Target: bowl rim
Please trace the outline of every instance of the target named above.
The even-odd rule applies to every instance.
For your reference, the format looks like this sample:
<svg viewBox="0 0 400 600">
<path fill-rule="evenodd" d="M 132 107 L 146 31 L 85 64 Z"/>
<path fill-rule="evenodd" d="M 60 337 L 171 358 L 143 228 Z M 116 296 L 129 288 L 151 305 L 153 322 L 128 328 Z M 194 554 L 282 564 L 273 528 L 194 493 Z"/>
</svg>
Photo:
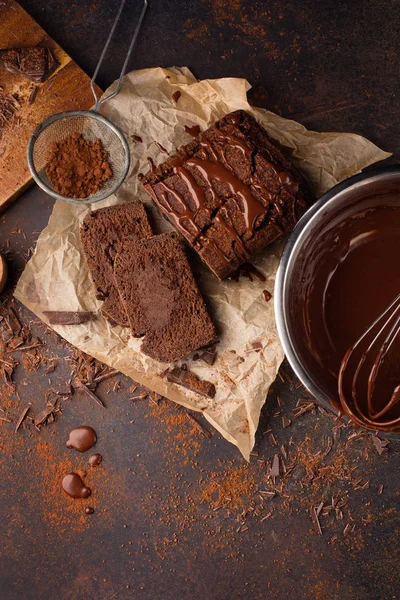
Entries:
<svg viewBox="0 0 400 600">
<path fill-rule="evenodd" d="M 339 416 L 339 412 L 333 405 L 329 397 L 315 382 L 299 358 L 293 345 L 287 324 L 286 298 L 288 293 L 288 287 L 287 274 L 296 251 L 302 242 L 302 236 L 309 228 L 317 217 L 321 214 L 328 204 L 338 198 L 347 190 L 360 188 L 373 182 L 389 179 L 393 176 L 400 176 L 400 163 L 399 165 L 381 166 L 355 175 L 337 184 L 329 190 L 307 210 L 295 226 L 288 239 L 281 257 L 276 276 L 274 290 L 274 311 L 278 335 L 286 357 L 290 365 L 298 378 L 305 387 L 323 407 Z M 392 434 L 384 432 L 385 437 L 395 436 L 398 440 L 400 434 Z"/>
</svg>

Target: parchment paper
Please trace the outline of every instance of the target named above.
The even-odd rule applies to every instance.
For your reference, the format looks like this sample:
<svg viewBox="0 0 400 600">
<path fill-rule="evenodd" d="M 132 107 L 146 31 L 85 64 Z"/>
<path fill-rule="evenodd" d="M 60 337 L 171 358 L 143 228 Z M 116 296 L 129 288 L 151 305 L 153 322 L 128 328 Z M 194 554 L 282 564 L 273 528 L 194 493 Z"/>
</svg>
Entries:
<svg viewBox="0 0 400 600">
<path fill-rule="evenodd" d="M 200 261 L 194 261 L 200 287 L 209 300 L 213 317 L 221 333 L 217 359 L 212 367 L 190 358 L 184 361 L 199 377 L 216 383 L 217 393 L 214 401 L 167 382 L 159 376 L 168 366 L 157 362 L 140 353 L 140 339 L 130 339 L 128 328 L 112 327 L 100 314 L 97 320 L 81 325 L 52 327 L 76 347 L 124 373 L 141 384 L 191 409 L 202 411 L 209 422 L 228 440 L 236 445 L 247 460 L 253 445 L 261 408 L 284 356 L 278 338 L 274 321 L 273 300 L 266 304 L 262 292 L 267 289 L 272 295 L 281 246 L 277 245 L 252 262 L 266 277 L 266 283 L 246 280 L 219 282 Z M 169 228 L 137 181 L 137 174 L 148 170 L 148 156 L 158 164 L 167 158 L 154 142 L 158 141 L 170 154 L 179 146 L 192 140 L 183 128 L 197 123 L 202 131 L 227 112 L 242 108 L 253 114 L 263 125 L 271 136 L 291 150 L 294 161 L 307 177 L 316 195 L 320 195 L 338 182 L 367 166 L 390 156 L 359 135 L 336 133 L 318 133 L 306 130 L 302 125 L 262 109 L 250 107 L 245 94 L 251 86 L 246 80 L 235 78 L 197 81 L 187 68 L 173 69 L 152 68 L 130 73 L 124 77 L 119 95 L 104 105 L 103 113 L 124 131 L 130 144 L 132 162 L 129 175 L 117 194 L 91 208 L 139 198 L 150 208 L 156 220 L 156 230 L 160 232 Z M 89 208 L 57 201 L 48 225 L 39 237 L 34 255 L 27 265 L 15 291 L 15 296 L 46 323 L 43 310 L 98 311 L 102 304 L 95 298 L 90 277 L 80 248 L 79 227 Z M 254 341 L 263 345 L 258 353 L 252 349 Z M 176 103 L 171 96 L 179 90 L 182 95 Z M 142 143 L 135 141 L 133 136 L 141 136 Z"/>
</svg>

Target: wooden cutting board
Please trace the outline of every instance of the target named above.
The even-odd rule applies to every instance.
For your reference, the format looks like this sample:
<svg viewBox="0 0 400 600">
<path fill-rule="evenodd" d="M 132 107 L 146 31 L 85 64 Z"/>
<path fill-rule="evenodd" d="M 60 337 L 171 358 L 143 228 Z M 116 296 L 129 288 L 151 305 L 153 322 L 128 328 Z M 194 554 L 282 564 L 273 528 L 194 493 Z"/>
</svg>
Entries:
<svg viewBox="0 0 400 600">
<path fill-rule="evenodd" d="M 48 47 L 59 64 L 57 68 L 46 81 L 40 84 L 34 102 L 28 105 L 28 100 L 34 85 L 22 76 L 0 70 L 0 94 L 17 94 L 19 107 L 7 125 L 0 125 L 0 212 L 29 186 L 32 182 L 26 159 L 26 147 L 33 130 L 46 118 L 53 114 L 76 109 L 88 109 L 95 103 L 90 87 L 90 79 L 79 67 L 14 0 L 5 0 L 0 3 L 0 49 L 5 49 L 40 45 Z"/>
</svg>

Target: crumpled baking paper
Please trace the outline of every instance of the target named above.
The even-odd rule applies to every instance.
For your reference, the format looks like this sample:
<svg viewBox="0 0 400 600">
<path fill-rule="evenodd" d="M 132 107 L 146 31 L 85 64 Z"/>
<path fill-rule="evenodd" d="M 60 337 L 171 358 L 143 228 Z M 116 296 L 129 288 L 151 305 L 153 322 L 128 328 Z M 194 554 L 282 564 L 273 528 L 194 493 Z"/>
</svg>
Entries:
<svg viewBox="0 0 400 600">
<path fill-rule="evenodd" d="M 272 300 L 265 302 L 263 290 L 273 293 L 281 246 L 277 244 L 253 261 L 256 268 L 264 274 L 267 282 L 245 280 L 220 282 L 194 257 L 194 266 L 199 286 L 209 301 L 213 318 L 220 332 L 217 360 L 212 367 L 190 358 L 183 360 L 193 372 L 216 385 L 217 391 L 215 399 L 209 399 L 167 381 L 159 376 L 169 366 L 155 361 L 140 352 L 141 340 L 130 338 L 129 328 L 113 327 L 99 314 L 97 319 L 86 324 L 70 326 L 52 326 L 56 331 L 76 347 L 124 373 L 139 383 L 188 408 L 203 412 L 207 420 L 228 440 L 237 446 L 247 461 L 253 446 L 261 409 L 284 356 L 277 334 Z M 123 78 L 120 94 L 103 105 L 102 113 L 124 131 L 131 150 L 131 167 L 125 182 L 115 195 L 91 207 L 96 208 L 137 198 L 143 201 L 154 215 L 156 231 L 161 232 L 170 228 L 139 184 L 136 175 L 149 169 L 148 156 L 158 165 L 167 157 L 155 142 L 159 142 L 170 155 L 179 146 L 192 140 L 183 127 L 198 124 L 203 131 L 216 120 L 232 110 L 243 109 L 254 115 L 272 137 L 289 149 L 296 165 L 306 176 L 317 197 L 338 182 L 371 164 L 389 156 L 363 137 L 352 134 L 311 132 L 298 123 L 283 118 L 266 110 L 249 106 L 246 95 L 251 85 L 244 79 L 230 78 L 198 81 L 187 68 L 151 68 L 130 73 Z M 39 237 L 34 255 L 26 266 L 15 291 L 15 296 L 46 323 L 43 311 L 98 311 L 102 303 L 96 300 L 88 270 L 80 246 L 79 227 L 90 207 L 57 201 L 47 226 Z M 172 97 L 177 90 L 182 94 L 176 103 Z"/>
</svg>

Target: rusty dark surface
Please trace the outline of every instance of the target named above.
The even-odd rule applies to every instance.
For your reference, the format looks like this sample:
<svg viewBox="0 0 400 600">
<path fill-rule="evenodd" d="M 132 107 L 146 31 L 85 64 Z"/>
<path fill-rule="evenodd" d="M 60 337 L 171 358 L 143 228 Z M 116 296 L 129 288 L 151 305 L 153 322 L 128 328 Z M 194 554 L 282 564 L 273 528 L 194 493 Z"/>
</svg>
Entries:
<svg viewBox="0 0 400 600">
<path fill-rule="evenodd" d="M 39 432 L 25 423 L 14 435 L 15 421 L 28 401 L 40 407 L 49 385 L 68 379 L 70 347 L 44 329 L 28 311 L 17 306 L 23 321 L 33 321 L 32 330 L 43 342 L 46 354 L 59 357 L 59 367 L 49 376 L 42 367 L 36 373 L 17 367 L 15 374 L 20 400 L 15 397 L 7 413 L 13 422 L 0 422 L 0 599 L 5 600 L 120 600 L 135 599 L 156 600 L 302 598 L 349 600 L 400 598 L 399 445 L 392 441 L 388 453 L 379 456 L 370 438 L 352 439 L 353 431 L 345 430 L 325 459 L 327 464 L 344 462 L 356 471 L 352 483 L 335 476 L 332 484 L 306 484 L 304 466 L 295 467 L 283 492 L 270 500 L 260 500 L 258 490 L 267 489 L 267 464 L 284 443 L 291 453 L 309 433 L 315 453 L 324 449 L 335 424 L 333 418 L 314 409 L 296 419 L 291 415 L 303 390 L 296 387 L 287 364 L 271 393 L 261 421 L 256 451 L 249 468 L 232 445 L 215 432 L 208 440 L 184 420 L 178 424 L 166 418 L 178 410 L 164 401 L 159 408 L 146 400 L 131 402 L 130 381 L 120 376 L 121 390 L 114 392 L 115 378 L 97 388 L 108 409 L 102 409 L 80 394 L 62 402 L 63 414 Z M 389 0 L 339 2 L 315 0 L 275 2 L 211 0 L 188 2 L 152 0 L 130 67 L 188 65 L 198 77 L 246 76 L 252 84 L 251 101 L 319 130 L 353 131 L 364 135 L 394 155 L 392 162 L 400 160 L 398 73 L 400 4 Z M 91 75 L 118 1 L 24 0 L 21 4 L 74 59 Z M 47 222 L 54 202 L 36 187 L 29 190 L 0 217 L 0 245 L 3 249 L 9 239 L 11 288 L 24 264 L 24 254 Z M 71 428 L 86 423 L 98 432 L 97 452 L 101 452 L 105 461 L 89 478 L 94 496 L 79 507 L 56 490 L 64 469 L 84 467 L 88 455 L 78 455 L 64 446 Z M 239 471 L 241 480 L 252 479 L 251 493 L 241 494 L 239 507 L 219 508 L 203 493 L 217 472 L 232 482 Z M 349 499 L 342 519 L 321 515 L 321 536 L 309 512 L 323 500 L 328 505 L 332 496 Z M 104 88 L 115 78 L 123 58 L 128 30 L 124 27 L 99 81 Z M 82 514 L 88 503 L 96 509 L 92 516 Z M 282 414 L 291 418 L 291 425 L 282 429 Z M 244 518 L 237 517 L 244 509 L 259 506 Z M 279 445 L 271 446 L 270 428 Z"/>
</svg>

